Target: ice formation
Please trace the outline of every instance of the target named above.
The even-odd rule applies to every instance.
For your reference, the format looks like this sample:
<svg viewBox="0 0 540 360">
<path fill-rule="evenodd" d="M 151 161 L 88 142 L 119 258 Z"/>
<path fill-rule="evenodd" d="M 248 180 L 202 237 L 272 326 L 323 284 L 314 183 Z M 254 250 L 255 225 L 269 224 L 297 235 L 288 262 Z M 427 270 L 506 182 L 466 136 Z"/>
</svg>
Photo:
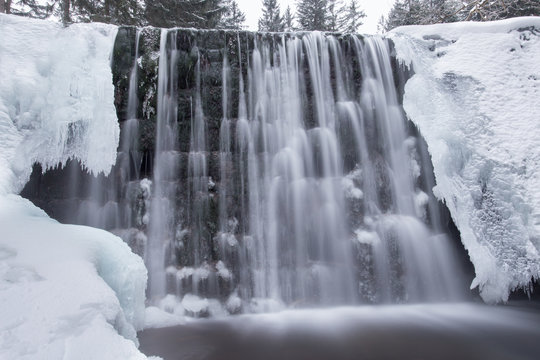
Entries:
<svg viewBox="0 0 540 360">
<path fill-rule="evenodd" d="M 114 92 L 109 58 L 116 33 L 116 27 L 102 24 L 75 24 L 66 28 L 56 23 L 0 14 L 0 28 L 2 35 L 0 46 L 0 127 L 0 194 L 19 192 L 29 178 L 33 163 L 40 162 L 45 169 L 65 163 L 69 158 L 76 158 L 92 172 L 108 172 L 115 161 L 119 135 L 119 129 L 113 101 Z"/>
<path fill-rule="evenodd" d="M 396 46 L 397 56 L 406 64 L 411 64 L 415 74 L 406 84 L 404 98 L 404 109 L 426 139 L 433 163 L 437 184 L 435 194 L 445 201 L 460 231 L 463 242 L 475 267 L 476 275 L 471 287 L 479 287 L 481 295 L 486 302 L 506 301 L 512 289 L 529 286 L 531 279 L 540 277 L 540 104 L 540 66 L 540 18 L 530 17 L 487 23 L 464 23 L 423 26 L 398 27 L 390 34 Z"/>
<path fill-rule="evenodd" d="M 127 245 L 108 232 L 87 227 L 60 224 L 50 218 L 42 211 L 16 194 L 28 179 L 34 162 L 39 162 L 46 168 L 62 165 L 69 158 L 76 158 L 91 172 L 108 172 L 115 160 L 119 133 L 113 101 L 113 89 L 109 59 L 116 32 L 116 27 L 99 24 L 79 24 L 64 28 L 59 24 L 0 14 L 0 125 L 0 305 L 0 359 L 147 359 L 137 349 L 136 330 L 143 327 L 146 273 L 142 259 L 132 253 Z"/>
</svg>

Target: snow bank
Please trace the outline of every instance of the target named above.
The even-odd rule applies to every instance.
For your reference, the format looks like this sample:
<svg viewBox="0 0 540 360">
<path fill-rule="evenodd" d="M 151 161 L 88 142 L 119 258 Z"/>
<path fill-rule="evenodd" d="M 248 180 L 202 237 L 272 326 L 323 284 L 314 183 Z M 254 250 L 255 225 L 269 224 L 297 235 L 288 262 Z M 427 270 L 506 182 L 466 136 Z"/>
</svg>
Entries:
<svg viewBox="0 0 540 360">
<path fill-rule="evenodd" d="M 77 158 L 91 172 L 108 172 L 115 161 L 119 132 L 113 100 L 114 94 L 109 59 L 116 32 L 116 27 L 99 24 L 79 24 L 64 28 L 54 23 L 0 14 L 0 305 L 0 359 L 147 359 L 137 348 L 136 330 L 144 326 L 144 305 L 147 274 L 142 259 L 131 252 L 128 246 L 117 237 L 107 232 L 87 227 L 59 224 L 29 202 L 16 195 L 28 179 L 35 161 L 47 168 L 57 166 L 70 158 Z"/>
<path fill-rule="evenodd" d="M 115 236 L 105 231 L 88 227 L 58 224 L 30 202 L 16 195 L 0 196 L 0 319 L 0 359 L 146 359 L 136 348 L 136 329 L 143 328 L 144 294 L 146 282 L 146 271 L 142 259 L 132 253 L 128 246 Z"/>
<path fill-rule="evenodd" d="M 115 161 L 119 135 L 119 128 L 113 101 L 114 91 L 109 58 L 116 33 L 116 27 L 102 24 L 75 24 L 66 28 L 56 23 L 0 14 L 0 170 L 0 194 L 17 193 L 28 180 L 34 162 L 39 162 L 46 168 L 53 167 L 65 162 L 70 157 L 79 159 L 91 172 L 108 172 Z"/>
<path fill-rule="evenodd" d="M 486 302 L 506 301 L 510 291 L 518 287 L 528 287 L 532 278 L 540 278 L 540 17 L 527 17 L 487 23 L 464 23 L 399 27 L 389 34 L 395 43 L 398 57 L 404 62 L 413 66 L 415 74 L 405 85 L 404 108 L 410 118 L 419 128 L 428 144 L 434 167 L 437 185 L 435 189 L 436 195 L 445 201 L 460 231 L 463 242 L 475 267 L 476 275 L 471 287 L 479 286 L 481 295 Z"/>
</svg>

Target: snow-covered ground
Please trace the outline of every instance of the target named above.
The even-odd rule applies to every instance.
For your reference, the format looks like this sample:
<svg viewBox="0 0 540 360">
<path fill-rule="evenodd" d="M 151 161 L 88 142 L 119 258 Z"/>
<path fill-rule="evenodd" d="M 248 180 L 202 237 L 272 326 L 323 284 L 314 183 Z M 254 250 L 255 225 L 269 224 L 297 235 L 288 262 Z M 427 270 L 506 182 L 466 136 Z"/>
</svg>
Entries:
<svg viewBox="0 0 540 360">
<path fill-rule="evenodd" d="M 399 27 L 389 34 L 395 43 L 398 57 L 406 64 L 412 64 L 415 74 L 405 85 L 404 109 L 426 139 L 433 162 L 437 182 L 436 195 L 445 201 L 460 231 L 463 242 L 475 267 L 476 277 L 471 286 L 479 286 L 481 295 L 486 302 L 506 301 L 511 290 L 517 287 L 527 287 L 532 278 L 540 278 L 540 21 L 540 17 L 527 17 L 487 23 L 464 23 Z"/>
<path fill-rule="evenodd" d="M 17 195 L 0 196 L 0 320 L 0 359 L 146 359 L 136 348 L 136 330 L 142 327 L 144 320 L 144 294 L 146 283 L 146 271 L 142 259 L 132 253 L 128 246 L 115 236 L 105 231 L 88 227 L 61 224 L 53 220 L 27 200 Z"/>
<path fill-rule="evenodd" d="M 108 171 L 115 160 L 119 132 L 113 100 L 114 91 L 109 62 L 116 31 L 115 27 L 99 24 L 79 24 L 64 28 L 55 23 L 0 14 L 0 359 L 147 359 L 137 348 L 136 331 L 144 325 L 144 305 L 147 274 L 142 259 L 133 253 L 121 239 L 107 232 L 87 227 L 59 224 L 29 202 L 16 194 L 28 179 L 34 162 L 40 162 L 45 168 L 59 165 L 71 157 L 76 158 L 92 172 Z"/>
</svg>

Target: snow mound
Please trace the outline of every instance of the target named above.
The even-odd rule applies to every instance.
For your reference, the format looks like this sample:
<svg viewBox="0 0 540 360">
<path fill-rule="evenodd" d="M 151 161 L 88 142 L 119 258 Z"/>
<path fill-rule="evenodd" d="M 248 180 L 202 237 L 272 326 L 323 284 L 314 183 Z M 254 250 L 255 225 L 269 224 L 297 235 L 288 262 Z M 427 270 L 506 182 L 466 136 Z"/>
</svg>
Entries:
<svg viewBox="0 0 540 360">
<path fill-rule="evenodd" d="M 70 158 L 76 158 L 92 172 L 108 172 L 115 161 L 119 135 L 119 128 L 113 101 L 114 91 L 109 58 L 116 33 L 116 27 L 102 24 L 75 24 L 65 28 L 56 23 L 0 14 L 0 116 L 0 194 L 19 192 L 29 178 L 33 163 L 40 162 L 45 169 L 63 164 Z"/>
<path fill-rule="evenodd" d="M 144 329 L 155 328 L 167 327 L 172 326 L 181 325 L 186 323 L 186 319 L 181 315 L 175 315 L 171 313 L 154 306 L 146 307 L 145 318 L 145 322 Z M 182 313 L 183 315 L 183 308 Z"/>
<path fill-rule="evenodd" d="M 127 245 L 119 238 L 105 231 L 88 227 L 61 224 L 47 217 L 45 213 L 30 202 L 16 195 L 0 196 L 0 279 L 0 359 L 146 359 L 137 349 L 136 330 L 144 326 L 144 305 L 146 281 L 146 270 L 141 258 L 133 254 Z"/>
<path fill-rule="evenodd" d="M 401 27 L 393 30 L 389 35 L 395 43 L 398 59 L 413 66 L 415 75 L 405 84 L 404 109 L 426 139 L 433 162 L 436 179 L 435 194 L 445 201 L 460 231 L 463 242 L 475 267 L 476 275 L 471 287 L 478 287 L 485 302 L 507 301 L 511 289 L 530 286 L 531 279 L 540 277 L 540 68 L 540 17 L 528 17 L 485 23 L 464 23 Z"/>
</svg>

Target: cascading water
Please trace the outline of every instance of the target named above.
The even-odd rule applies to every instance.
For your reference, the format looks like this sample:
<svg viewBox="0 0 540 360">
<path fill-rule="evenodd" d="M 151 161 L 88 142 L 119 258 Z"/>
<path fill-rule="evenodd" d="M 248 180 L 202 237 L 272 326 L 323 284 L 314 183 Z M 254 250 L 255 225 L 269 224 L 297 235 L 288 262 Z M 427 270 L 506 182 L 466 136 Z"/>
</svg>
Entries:
<svg viewBox="0 0 540 360">
<path fill-rule="evenodd" d="M 140 155 L 138 151 L 139 125 L 137 114 L 139 106 L 138 95 L 138 74 L 139 64 L 138 66 L 139 56 L 140 31 L 136 31 L 135 42 L 135 59 L 130 73 L 129 80 L 127 111 L 127 118 L 124 122 L 122 130 L 122 135 L 120 145 L 120 153 L 124 157 L 116 161 L 120 163 L 120 167 L 124 172 L 121 176 L 121 182 L 125 182 L 130 180 L 139 178 L 140 159 Z"/>
<path fill-rule="evenodd" d="M 175 29 L 160 31 L 159 51 L 144 50 L 143 58 L 160 60 L 154 77 L 142 74 L 144 84 L 152 84 L 141 104 L 137 95 L 139 84 L 139 45 L 150 42 L 136 35 L 135 63 L 130 73 L 128 103 L 117 165 L 122 172 L 97 192 L 125 189 L 110 201 L 118 207 L 106 219 L 125 217 L 112 226 L 86 220 L 88 224 L 106 228 L 135 228 L 149 272 L 148 296 L 152 304 L 193 315 L 267 311 L 286 306 L 318 306 L 343 304 L 434 301 L 461 299 L 465 288 L 437 203 L 431 192 L 434 182 L 428 154 L 405 118 L 397 97 L 389 41 L 376 37 L 336 36 L 320 33 L 270 35 L 228 32 L 203 32 Z M 140 177 L 141 159 L 138 140 L 144 135 L 136 118 L 141 111 L 146 117 L 156 117 L 151 181 Z M 155 93 L 155 115 L 149 105 Z"/>
<path fill-rule="evenodd" d="M 163 29 L 161 33 L 158 81 L 158 92 L 157 115 L 155 156 L 153 174 L 153 181 L 147 249 L 145 258 L 149 274 L 148 294 L 151 300 L 159 299 L 166 295 L 165 279 L 166 251 L 172 242 L 176 227 L 175 218 L 176 213 L 174 201 L 178 189 L 174 181 L 178 162 L 176 133 L 177 135 L 177 87 L 175 81 L 177 75 L 176 68 L 178 57 L 178 51 L 173 33 Z"/>
<path fill-rule="evenodd" d="M 184 225 L 179 257 L 190 257 L 190 261 L 168 268 L 168 275 L 179 298 L 189 293 L 202 297 L 230 295 L 227 304 L 239 296 L 249 311 L 269 310 L 282 304 L 321 305 L 352 303 L 360 301 L 382 302 L 459 299 L 462 288 L 447 237 L 442 234 L 437 205 L 418 186 L 420 176 L 429 177 L 419 169 L 416 139 L 411 136 L 397 99 L 387 41 L 377 38 L 359 38 L 352 36 L 346 40 L 319 33 L 285 36 L 277 40 L 255 39 L 251 49 L 247 41 L 237 38 L 238 60 L 237 89 L 232 88 L 230 59 L 224 54 L 222 70 L 222 117 L 219 130 L 219 185 L 209 179 L 207 159 L 211 152 L 207 144 L 206 122 L 201 102 L 201 55 L 196 45 L 195 90 L 192 100 L 191 135 L 187 181 L 188 195 L 187 221 Z M 218 189 L 218 232 L 212 240 L 208 212 L 210 192 L 216 185 Z M 231 93 L 237 94 L 236 118 L 231 117 Z M 356 84 L 354 75 L 362 79 Z"/>
<path fill-rule="evenodd" d="M 271 54 L 266 44 L 257 44 L 252 56 L 252 63 L 249 73 L 249 109 L 247 117 L 238 119 L 238 142 L 247 149 L 247 177 L 241 181 L 248 184 L 248 209 L 250 224 L 247 240 L 253 243 L 252 250 L 245 244 L 253 280 L 253 297 L 268 298 L 289 303 L 298 302 L 327 304 L 353 300 L 352 258 L 348 257 L 345 208 L 341 185 L 342 171 L 341 156 L 336 135 L 334 113 L 324 105 L 331 95 L 328 58 L 320 57 L 316 49 L 307 53 L 314 96 L 316 126 L 308 130 L 303 122 L 302 80 L 299 76 L 302 66 L 298 55 L 304 47 L 327 46 L 321 34 L 284 42 L 279 45 L 278 54 Z M 280 65 L 271 67 L 272 56 Z"/>
</svg>

